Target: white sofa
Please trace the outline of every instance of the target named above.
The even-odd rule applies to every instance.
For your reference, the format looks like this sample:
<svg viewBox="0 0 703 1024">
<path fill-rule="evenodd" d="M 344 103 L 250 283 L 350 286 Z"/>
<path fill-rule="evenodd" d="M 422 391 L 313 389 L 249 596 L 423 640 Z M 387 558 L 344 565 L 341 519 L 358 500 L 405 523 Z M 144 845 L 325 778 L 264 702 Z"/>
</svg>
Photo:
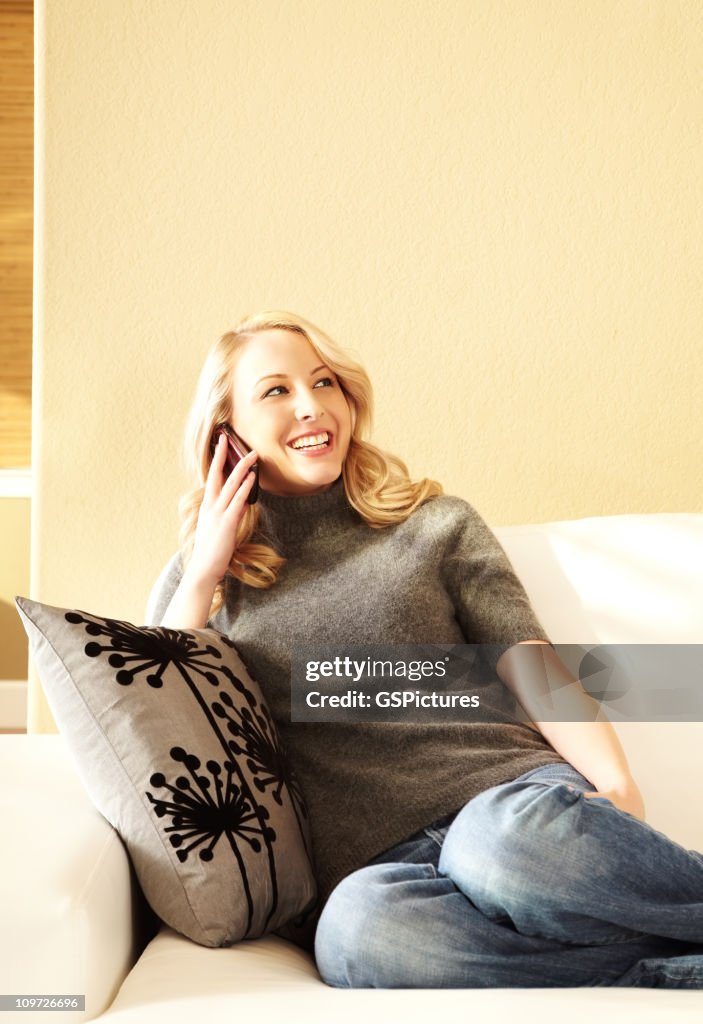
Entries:
<svg viewBox="0 0 703 1024">
<path fill-rule="evenodd" d="M 250 1016 L 294 1022 L 345 1021 L 426 1023 L 428 1019 L 490 1021 L 511 1019 L 542 1024 L 568 1019 L 571 1024 L 594 1020 L 631 1022 L 703 1020 L 703 991 L 605 988 L 470 990 L 335 990 L 323 985 L 309 956 L 278 937 L 268 937 L 224 949 L 202 948 L 149 920 L 120 838 L 87 801 L 60 736 L 0 735 L 1 815 L 3 838 L 0 848 L 0 994 L 86 994 L 86 1012 L 62 1011 L 61 1022 L 99 1018 L 111 1024 L 189 1024 L 195 1017 L 211 1024 L 227 1024 Z M 496 529 L 554 643 L 703 643 L 703 514 L 659 514 L 603 517 Z M 699 782 L 703 765 L 703 723 L 647 724 L 617 726 L 645 798 L 649 822 L 688 848 L 703 850 L 703 802 Z M 3 1013 L 2 1021 L 48 1020 L 44 1012 Z"/>
</svg>

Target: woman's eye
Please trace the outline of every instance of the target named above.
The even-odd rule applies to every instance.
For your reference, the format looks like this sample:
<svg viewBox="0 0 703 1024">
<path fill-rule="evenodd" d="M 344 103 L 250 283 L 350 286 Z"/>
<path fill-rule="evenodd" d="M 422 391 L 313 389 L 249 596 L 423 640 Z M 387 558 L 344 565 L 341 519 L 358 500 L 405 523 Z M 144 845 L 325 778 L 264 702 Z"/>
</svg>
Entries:
<svg viewBox="0 0 703 1024">
<path fill-rule="evenodd" d="M 288 393 L 288 388 L 283 384 L 276 384 L 263 393 L 262 398 L 267 398 L 271 396 L 275 397 L 276 395 Z M 331 377 L 319 377 L 321 378 L 312 385 L 314 387 L 335 387 L 335 380 Z"/>
</svg>

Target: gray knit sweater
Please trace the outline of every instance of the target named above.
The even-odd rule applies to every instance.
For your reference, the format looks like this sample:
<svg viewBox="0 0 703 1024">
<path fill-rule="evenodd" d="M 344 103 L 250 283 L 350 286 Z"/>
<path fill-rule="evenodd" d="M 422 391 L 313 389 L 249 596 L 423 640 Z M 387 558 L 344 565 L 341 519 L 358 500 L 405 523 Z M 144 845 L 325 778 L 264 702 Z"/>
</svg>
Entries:
<svg viewBox="0 0 703 1024">
<path fill-rule="evenodd" d="M 524 639 L 548 639 L 498 540 L 471 505 L 459 498 L 443 495 L 428 500 L 403 523 L 380 529 L 369 528 L 347 501 L 341 477 L 328 491 L 310 496 L 282 497 L 260 491 L 262 518 L 256 539 L 270 542 L 287 560 L 274 587 L 257 590 L 227 576 L 224 607 L 207 624 L 229 636 L 265 695 L 308 805 L 320 893 L 318 914 L 336 883 L 373 857 L 460 806 L 479 793 L 541 765 L 563 760 L 539 733 L 521 724 L 414 724 L 290 723 L 290 649 L 294 643 L 493 643 L 493 665 L 503 650 Z M 159 577 L 149 601 L 149 625 L 159 625 L 182 576 L 180 553 L 176 553 Z"/>
</svg>

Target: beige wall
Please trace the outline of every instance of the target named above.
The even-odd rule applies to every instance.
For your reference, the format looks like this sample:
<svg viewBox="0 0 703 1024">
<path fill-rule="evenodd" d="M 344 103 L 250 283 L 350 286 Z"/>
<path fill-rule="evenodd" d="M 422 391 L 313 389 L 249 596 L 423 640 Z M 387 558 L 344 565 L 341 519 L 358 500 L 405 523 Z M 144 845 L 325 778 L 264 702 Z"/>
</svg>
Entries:
<svg viewBox="0 0 703 1024">
<path fill-rule="evenodd" d="M 701 287 L 700 3 L 696 0 L 475 0 L 379 0 L 230 3 L 219 0 L 45 0 L 37 4 L 37 211 L 34 436 L 33 596 L 140 621 L 149 587 L 176 545 L 180 433 L 201 359 L 211 342 L 245 313 L 274 306 L 310 317 L 361 356 L 377 387 L 376 441 L 406 457 L 413 474 L 430 474 L 470 500 L 493 525 L 617 513 L 702 510 Z M 29 727 L 50 727 L 50 718 L 36 699 Z"/>
</svg>

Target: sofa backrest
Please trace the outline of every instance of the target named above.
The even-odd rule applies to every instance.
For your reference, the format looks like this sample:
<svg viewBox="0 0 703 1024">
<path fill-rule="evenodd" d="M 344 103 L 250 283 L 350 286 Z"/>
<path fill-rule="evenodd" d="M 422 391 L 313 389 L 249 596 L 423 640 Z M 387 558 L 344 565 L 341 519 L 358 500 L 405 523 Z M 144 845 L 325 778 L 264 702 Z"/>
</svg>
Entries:
<svg viewBox="0 0 703 1024">
<path fill-rule="evenodd" d="M 526 588 L 536 612 L 552 642 L 559 644 L 703 644 L 703 514 L 671 513 L 583 518 L 579 520 L 494 528 L 496 534 Z M 687 848 L 703 851 L 703 803 L 698 782 L 703 775 L 703 722 L 614 723 L 646 802 L 648 822 Z M 703 678 L 690 683 L 703 686 Z"/>
</svg>

